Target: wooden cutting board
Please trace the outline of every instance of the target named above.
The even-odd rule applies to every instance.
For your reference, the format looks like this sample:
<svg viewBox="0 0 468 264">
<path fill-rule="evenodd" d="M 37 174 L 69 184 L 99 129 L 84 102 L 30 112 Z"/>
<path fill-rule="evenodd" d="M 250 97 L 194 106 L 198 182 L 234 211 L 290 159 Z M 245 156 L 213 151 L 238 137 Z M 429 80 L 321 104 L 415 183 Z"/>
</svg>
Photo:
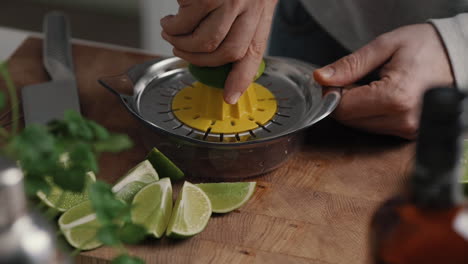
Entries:
<svg viewBox="0 0 468 264">
<path fill-rule="evenodd" d="M 342 263 L 346 264 L 366 263 L 368 250 L 367 240 L 368 226 L 372 213 L 379 204 L 402 187 L 413 156 L 414 144 L 394 138 L 366 134 L 346 128 L 329 119 L 309 129 L 303 149 L 278 170 L 256 178 L 258 187 L 251 201 L 240 209 L 229 214 L 212 217 L 205 231 L 190 239 L 180 241 L 148 239 L 143 244 L 129 247 L 131 253 L 137 255 L 150 263 L 307 263 L 329 264 Z M 99 77 L 120 74 L 133 65 L 154 58 L 148 55 L 74 44 L 73 53 L 83 114 L 113 131 L 127 134 L 136 142 L 133 149 L 117 155 L 103 155 L 100 160 L 101 169 L 98 178 L 111 183 L 144 158 L 147 152 L 138 136 L 143 127 L 129 114 L 115 97 L 96 82 Z M 42 65 L 42 40 L 30 37 L 19 48 L 8 62 L 15 83 L 18 87 L 47 81 L 48 77 Z M 111 248 L 103 247 L 92 251 L 84 252 L 77 258 L 77 263 L 107 263 L 116 253 Z M 4 83 L 0 81 L 0 89 L 5 89 Z"/>
</svg>

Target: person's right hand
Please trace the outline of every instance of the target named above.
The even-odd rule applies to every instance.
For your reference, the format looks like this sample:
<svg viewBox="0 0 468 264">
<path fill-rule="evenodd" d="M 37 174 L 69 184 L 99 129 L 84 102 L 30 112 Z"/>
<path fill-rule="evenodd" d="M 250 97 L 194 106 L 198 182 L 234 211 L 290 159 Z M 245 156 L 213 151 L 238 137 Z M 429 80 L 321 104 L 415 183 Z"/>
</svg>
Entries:
<svg viewBox="0 0 468 264">
<path fill-rule="evenodd" d="M 226 81 L 224 91 L 224 98 L 227 103 L 234 104 L 252 82 L 260 64 L 267 44 L 275 7 L 278 0 L 178 0 L 179 6 L 178 14 L 166 16 L 161 20 L 162 32 L 162 37 L 174 46 L 173 54 L 199 66 L 219 66 L 233 61 L 233 68 Z"/>
</svg>

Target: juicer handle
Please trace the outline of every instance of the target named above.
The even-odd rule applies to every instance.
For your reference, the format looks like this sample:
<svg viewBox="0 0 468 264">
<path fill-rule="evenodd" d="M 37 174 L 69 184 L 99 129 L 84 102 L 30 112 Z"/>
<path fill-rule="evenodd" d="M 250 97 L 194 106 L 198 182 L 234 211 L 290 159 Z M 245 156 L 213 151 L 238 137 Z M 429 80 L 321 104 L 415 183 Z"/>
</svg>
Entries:
<svg viewBox="0 0 468 264">
<path fill-rule="evenodd" d="M 98 83 L 111 92 L 117 96 L 122 100 L 126 102 L 131 100 L 133 96 L 133 88 L 134 84 L 127 74 L 122 74 L 120 75 L 103 77 L 98 80 Z"/>
<path fill-rule="evenodd" d="M 316 114 L 316 118 L 314 118 L 314 123 L 328 116 L 336 109 L 339 104 L 341 100 L 342 94 L 342 87 L 323 87 L 326 89 L 322 99 L 322 105 L 320 108 L 321 110 Z"/>
</svg>

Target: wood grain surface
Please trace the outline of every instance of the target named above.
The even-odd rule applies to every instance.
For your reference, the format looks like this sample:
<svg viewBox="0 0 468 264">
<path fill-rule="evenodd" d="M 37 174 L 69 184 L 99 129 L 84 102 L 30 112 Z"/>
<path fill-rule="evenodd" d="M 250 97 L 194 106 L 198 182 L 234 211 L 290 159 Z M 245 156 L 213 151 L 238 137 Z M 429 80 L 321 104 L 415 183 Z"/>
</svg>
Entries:
<svg viewBox="0 0 468 264">
<path fill-rule="evenodd" d="M 282 167 L 271 173 L 257 177 L 258 187 L 251 201 L 240 209 L 229 214 L 212 217 L 205 231 L 190 239 L 180 241 L 148 239 L 142 244 L 129 247 L 131 253 L 137 255 L 150 263 L 283 263 L 351 264 L 367 262 L 367 242 L 368 224 L 375 208 L 384 200 L 402 188 L 413 156 L 414 143 L 394 138 L 367 134 L 344 127 L 331 120 L 325 120 L 307 131 L 307 139 L 301 151 L 295 155 Z M 97 83 L 98 78 L 122 73 L 133 65 L 154 58 L 152 56 L 74 44 L 73 53 L 82 109 L 85 116 L 98 122 L 113 131 L 128 134 L 135 142 L 135 148 L 120 154 L 103 155 L 100 160 L 101 169 L 98 178 L 111 183 L 144 158 L 147 152 L 138 133 L 145 128 L 129 114 L 115 97 Z M 42 40 L 29 37 L 8 62 L 15 83 L 18 87 L 47 81 L 48 77 L 42 65 Z M 76 263 L 107 263 L 116 253 L 111 248 L 103 247 L 95 250 L 81 253 Z M 4 83 L 0 81 L 0 89 L 5 89 Z"/>
</svg>

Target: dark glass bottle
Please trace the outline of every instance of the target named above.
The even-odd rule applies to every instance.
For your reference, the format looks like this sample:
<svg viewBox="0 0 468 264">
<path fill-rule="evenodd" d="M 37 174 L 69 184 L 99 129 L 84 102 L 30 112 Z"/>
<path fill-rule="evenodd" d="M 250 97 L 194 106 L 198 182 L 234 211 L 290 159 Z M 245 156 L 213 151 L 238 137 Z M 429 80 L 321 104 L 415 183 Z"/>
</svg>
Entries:
<svg viewBox="0 0 468 264">
<path fill-rule="evenodd" d="M 468 209 L 464 209 L 462 190 L 459 183 L 461 159 L 461 134 L 462 130 L 461 121 L 463 95 L 456 89 L 452 88 L 435 88 L 427 91 L 424 97 L 414 164 L 405 192 L 385 202 L 376 212 L 371 222 L 370 241 L 373 264 L 468 264 Z"/>
</svg>

